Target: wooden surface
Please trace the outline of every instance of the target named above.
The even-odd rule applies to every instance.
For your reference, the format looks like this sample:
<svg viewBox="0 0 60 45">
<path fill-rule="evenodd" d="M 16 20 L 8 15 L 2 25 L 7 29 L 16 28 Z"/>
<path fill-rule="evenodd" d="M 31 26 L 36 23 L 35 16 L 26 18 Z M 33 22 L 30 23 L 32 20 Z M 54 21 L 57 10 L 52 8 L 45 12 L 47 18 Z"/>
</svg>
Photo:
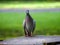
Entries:
<svg viewBox="0 0 60 45">
<path fill-rule="evenodd" d="M 22 44 L 20 45 L 25 44 L 23 45 L 32 44 L 30 45 L 34 44 L 38 44 L 43 45 L 43 43 L 47 43 L 56 42 L 60 42 L 60 36 L 48 36 L 40 35 L 36 35 L 38 36 L 30 37 L 23 37 L 25 36 L 14 38 L 5 40 L 1 42 L 0 43 L 1 44 Z"/>
</svg>

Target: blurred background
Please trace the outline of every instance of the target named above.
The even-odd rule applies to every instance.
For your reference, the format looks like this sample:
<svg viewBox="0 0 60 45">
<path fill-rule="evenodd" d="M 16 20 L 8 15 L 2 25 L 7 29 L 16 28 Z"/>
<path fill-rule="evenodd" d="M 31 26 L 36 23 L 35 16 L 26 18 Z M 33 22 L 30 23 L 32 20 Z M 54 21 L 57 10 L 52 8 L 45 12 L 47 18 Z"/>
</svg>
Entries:
<svg viewBox="0 0 60 45">
<path fill-rule="evenodd" d="M 60 35 L 60 0 L 0 0 L 0 40 L 9 39 L 10 38 L 24 36 L 24 30 L 22 24 L 25 17 L 26 16 L 25 12 L 28 8 L 30 11 L 30 15 L 34 18 L 32 19 L 36 20 L 36 27 L 34 32 L 33 35 Z"/>
</svg>

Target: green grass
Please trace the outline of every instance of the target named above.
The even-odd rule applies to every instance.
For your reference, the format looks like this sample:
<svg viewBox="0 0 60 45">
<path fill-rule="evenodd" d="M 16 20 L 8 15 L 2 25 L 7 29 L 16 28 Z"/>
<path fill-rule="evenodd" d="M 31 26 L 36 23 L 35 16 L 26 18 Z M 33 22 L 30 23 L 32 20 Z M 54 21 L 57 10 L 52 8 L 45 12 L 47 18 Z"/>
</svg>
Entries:
<svg viewBox="0 0 60 45">
<path fill-rule="evenodd" d="M 10 2 L 12 3 L 9 2 L 7 3 L 0 3 L 0 8 L 4 8 L 2 9 L 6 8 L 10 9 L 11 8 L 28 8 L 32 9 L 41 8 L 59 8 L 60 6 L 60 2 Z M 32 6 L 32 4 L 33 4 L 33 5 Z"/>
<path fill-rule="evenodd" d="M 25 17 L 26 16 L 25 13 L 21 12 L 0 12 L 0 40 L 3 39 L 11 37 L 21 36 L 24 35 L 24 32 L 22 24 Z M 36 22 L 36 28 L 34 32 L 34 35 L 60 35 L 60 12 L 30 12 L 30 13 L 34 20 L 35 18 Z"/>
</svg>

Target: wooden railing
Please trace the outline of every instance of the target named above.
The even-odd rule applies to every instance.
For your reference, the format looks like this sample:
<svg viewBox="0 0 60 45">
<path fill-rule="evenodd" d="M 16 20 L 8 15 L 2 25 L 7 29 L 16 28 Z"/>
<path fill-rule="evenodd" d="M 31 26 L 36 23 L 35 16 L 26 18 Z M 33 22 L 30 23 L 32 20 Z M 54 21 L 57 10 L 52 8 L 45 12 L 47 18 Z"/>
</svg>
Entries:
<svg viewBox="0 0 60 45">
<path fill-rule="evenodd" d="M 1 45 L 6 44 L 4 45 L 10 44 L 8 45 L 13 44 L 11 45 L 15 44 L 18 45 L 16 44 L 23 45 L 59 45 L 60 43 L 60 36 L 50 36 L 38 35 L 39 36 L 27 37 L 23 37 L 25 36 L 14 38 L 5 40 L 0 42 L 0 44 L 3 44 Z"/>
</svg>

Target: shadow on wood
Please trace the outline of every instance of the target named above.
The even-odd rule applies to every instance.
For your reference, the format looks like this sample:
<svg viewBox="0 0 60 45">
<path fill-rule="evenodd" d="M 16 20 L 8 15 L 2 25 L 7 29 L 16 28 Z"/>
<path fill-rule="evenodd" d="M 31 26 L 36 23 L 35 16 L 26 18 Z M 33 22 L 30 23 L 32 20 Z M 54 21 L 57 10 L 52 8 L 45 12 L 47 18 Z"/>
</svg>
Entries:
<svg viewBox="0 0 60 45">
<path fill-rule="evenodd" d="M 43 43 L 43 45 L 60 45 L 60 42 L 51 42 L 49 43 Z"/>
</svg>

